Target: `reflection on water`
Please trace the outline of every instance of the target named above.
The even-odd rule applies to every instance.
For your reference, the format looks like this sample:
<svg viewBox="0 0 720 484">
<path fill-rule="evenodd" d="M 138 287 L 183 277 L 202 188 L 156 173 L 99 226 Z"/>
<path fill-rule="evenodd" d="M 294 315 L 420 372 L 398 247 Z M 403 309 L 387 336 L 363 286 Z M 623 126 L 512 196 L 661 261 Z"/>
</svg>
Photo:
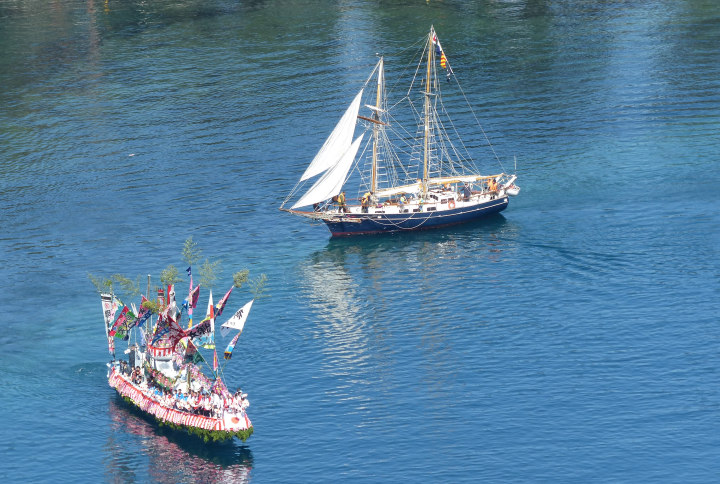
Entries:
<svg viewBox="0 0 720 484">
<path fill-rule="evenodd" d="M 126 482 L 143 480 L 145 476 L 135 476 L 140 461 L 147 461 L 147 474 L 153 482 L 222 482 L 245 483 L 250 481 L 253 462 L 252 453 L 248 447 L 231 442 L 219 443 L 205 443 L 200 440 L 175 431 L 165 429 L 150 423 L 135 410 L 124 403 L 118 396 L 109 401 L 109 414 L 113 423 L 113 432 L 109 433 L 106 451 L 110 456 L 106 464 L 106 474 L 111 481 Z"/>
<path fill-rule="evenodd" d="M 330 239 L 324 248 L 315 252 L 299 266 L 302 296 L 315 316 L 314 338 L 321 345 L 324 356 L 320 368 L 322 374 L 334 379 L 337 386 L 329 392 L 334 402 L 352 402 L 350 412 L 362 413 L 366 421 L 377 417 L 369 410 L 373 392 L 392 393 L 410 381 L 423 388 L 411 389 L 441 400 L 448 381 L 454 379 L 457 369 L 457 355 L 453 353 L 453 339 L 469 325 L 479 324 L 466 314 L 477 315 L 478 291 L 482 284 L 500 280 L 508 262 L 512 265 L 520 231 L 518 227 L 500 216 L 446 230 L 350 238 Z M 397 362 L 409 360 L 418 362 L 414 375 L 406 375 L 411 369 Z M 417 382 L 417 372 L 423 377 Z"/>
</svg>

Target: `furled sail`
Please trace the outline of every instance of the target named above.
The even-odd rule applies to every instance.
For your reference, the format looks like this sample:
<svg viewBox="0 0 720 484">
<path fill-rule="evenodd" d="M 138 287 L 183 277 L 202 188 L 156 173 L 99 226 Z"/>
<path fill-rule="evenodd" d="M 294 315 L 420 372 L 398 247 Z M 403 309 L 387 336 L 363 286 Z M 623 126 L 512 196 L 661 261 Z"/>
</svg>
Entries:
<svg viewBox="0 0 720 484">
<path fill-rule="evenodd" d="M 324 173 L 298 202 L 293 205 L 292 209 L 322 202 L 330 198 L 339 193 L 351 167 L 364 135 L 364 134 L 357 138 L 345 152 L 337 164 Z"/>
<path fill-rule="evenodd" d="M 346 153 L 351 144 L 361 100 L 363 90 L 361 89 L 336 126 L 302 176 L 300 180 L 302 181 L 312 177 L 328 169 L 337 163 L 340 158 Z"/>
<path fill-rule="evenodd" d="M 378 190 L 375 194 L 378 198 L 383 197 L 390 197 L 395 195 L 408 193 L 409 194 L 416 194 L 422 192 L 422 186 L 419 182 L 414 184 L 406 185 L 389 188 L 388 189 Z"/>
</svg>

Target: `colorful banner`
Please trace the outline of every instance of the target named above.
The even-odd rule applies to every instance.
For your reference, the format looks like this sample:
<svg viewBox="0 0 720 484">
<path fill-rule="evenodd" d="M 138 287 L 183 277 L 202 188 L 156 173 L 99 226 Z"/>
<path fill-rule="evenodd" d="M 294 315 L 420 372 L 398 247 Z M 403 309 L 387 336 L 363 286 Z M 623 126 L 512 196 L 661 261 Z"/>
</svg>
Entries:
<svg viewBox="0 0 720 484">
<path fill-rule="evenodd" d="M 159 315 L 151 343 L 151 345 L 155 345 L 163 339 L 168 340 L 171 344 L 173 346 L 182 338 L 186 336 L 185 332 L 179 325 L 173 316 L 173 306 L 168 306 L 163 313 Z"/>
<path fill-rule="evenodd" d="M 433 36 L 433 43 L 435 46 L 436 54 L 440 57 L 440 61 L 441 67 L 448 70 L 448 80 L 451 73 L 452 75 L 454 71 L 450 67 L 443 49 L 442 48 L 439 39 L 435 33 Z"/>
<path fill-rule="evenodd" d="M 170 333 L 170 327 L 169 322 L 164 319 L 162 314 L 159 315 L 151 341 L 151 345 L 155 345 L 162 339 Z"/>
<path fill-rule="evenodd" d="M 148 320 L 152 313 L 149 309 L 142 306 L 142 304 L 148 300 L 142 295 L 141 302 L 141 307 L 138 313 L 137 317 L 134 322 L 129 328 L 130 329 L 135 326 L 140 326 L 144 324 Z"/>
<path fill-rule="evenodd" d="M 112 295 L 104 293 L 101 296 L 101 301 L 106 331 L 109 329 L 112 321 L 111 313 L 112 305 Z"/>
<path fill-rule="evenodd" d="M 123 306 L 123 308 L 120 314 L 113 324 L 111 329 L 109 333 L 110 336 L 115 336 L 117 331 L 122 325 L 126 323 L 127 319 L 127 313 L 129 312 L 129 308 L 127 306 Z"/>
<path fill-rule="evenodd" d="M 214 316 L 219 317 L 223 311 L 225 306 L 232 291 L 234 287 L 234 286 L 230 288 L 230 289 L 223 297 L 216 306 L 215 308 L 215 312 Z"/>
<path fill-rule="evenodd" d="M 198 285 L 190 291 L 189 296 L 190 307 L 193 309 L 196 308 L 199 296 L 200 285 Z"/>
<path fill-rule="evenodd" d="M 227 347 L 224 353 L 224 359 L 229 360 L 231 359 L 232 353 L 236 344 L 241 333 L 239 332 L 232 340 L 228 346 Z"/>
<path fill-rule="evenodd" d="M 225 323 L 221 327 L 221 333 L 223 337 L 224 337 L 233 330 L 238 330 L 242 332 L 244 325 L 249 313 L 253 303 L 254 299 L 247 303 L 240 309 Z"/>
<path fill-rule="evenodd" d="M 186 335 L 191 338 L 196 338 L 207 335 L 211 333 L 211 326 L 210 319 L 206 319 L 201 322 L 195 326 L 186 331 Z"/>
<path fill-rule="evenodd" d="M 206 334 L 201 336 L 196 343 L 206 349 L 215 349 L 214 334 L 215 329 L 214 326 L 214 309 L 213 302 L 212 291 L 210 291 L 206 317 L 203 321 L 209 321 L 210 327 L 210 332 Z"/>
</svg>

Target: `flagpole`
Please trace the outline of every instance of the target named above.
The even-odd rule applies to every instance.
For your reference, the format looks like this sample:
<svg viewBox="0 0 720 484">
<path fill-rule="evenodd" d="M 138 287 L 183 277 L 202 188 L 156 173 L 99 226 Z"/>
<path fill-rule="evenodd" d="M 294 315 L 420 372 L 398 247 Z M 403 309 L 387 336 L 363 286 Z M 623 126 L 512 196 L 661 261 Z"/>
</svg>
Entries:
<svg viewBox="0 0 720 484">
<path fill-rule="evenodd" d="M 229 363 L 230 359 L 226 359 L 220 371 L 223 373 L 223 377 L 224 375 L 224 369 L 228 363 Z"/>
</svg>

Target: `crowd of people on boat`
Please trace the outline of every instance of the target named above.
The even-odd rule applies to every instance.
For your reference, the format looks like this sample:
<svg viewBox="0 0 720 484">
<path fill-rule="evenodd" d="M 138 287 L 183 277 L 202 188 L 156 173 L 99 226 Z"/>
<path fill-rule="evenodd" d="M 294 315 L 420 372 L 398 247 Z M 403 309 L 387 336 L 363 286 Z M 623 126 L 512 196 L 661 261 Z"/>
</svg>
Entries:
<svg viewBox="0 0 720 484">
<path fill-rule="evenodd" d="M 170 388 L 157 382 L 153 375 L 146 375 L 140 366 L 136 366 L 131 369 L 126 361 L 120 360 L 120 371 L 130 377 L 131 381 L 146 395 L 165 407 L 171 408 L 192 414 L 215 418 L 222 417 L 225 412 L 231 412 L 237 414 L 243 413 L 249 405 L 247 397 L 240 388 L 232 395 L 221 395 L 219 391 L 203 388 L 197 391 L 190 389 L 184 392 L 179 388 Z"/>
<path fill-rule="evenodd" d="M 474 186 L 468 183 L 464 183 L 457 188 L 457 200 L 469 201 L 471 196 L 477 194 L 489 194 L 491 199 L 495 199 L 498 195 L 500 187 L 498 181 L 494 178 L 488 178 L 484 183 L 480 185 L 479 190 L 473 190 Z M 350 212 L 346 200 L 346 196 L 344 191 L 326 202 L 327 208 L 346 213 Z M 399 199 L 394 199 L 384 202 L 385 205 L 392 204 L 397 204 L 401 212 L 404 207 L 411 199 L 415 199 L 420 207 L 427 201 L 420 195 L 407 194 L 407 198 L 403 193 Z M 368 209 L 373 203 L 374 198 L 372 192 L 367 192 L 360 198 L 361 212 L 368 213 Z M 322 211 L 322 207 L 320 203 L 315 203 L 312 208 L 316 212 Z M 443 185 L 443 189 L 450 192 L 454 187 L 449 183 Z M 378 207 L 382 207 L 382 203 Z"/>
</svg>

